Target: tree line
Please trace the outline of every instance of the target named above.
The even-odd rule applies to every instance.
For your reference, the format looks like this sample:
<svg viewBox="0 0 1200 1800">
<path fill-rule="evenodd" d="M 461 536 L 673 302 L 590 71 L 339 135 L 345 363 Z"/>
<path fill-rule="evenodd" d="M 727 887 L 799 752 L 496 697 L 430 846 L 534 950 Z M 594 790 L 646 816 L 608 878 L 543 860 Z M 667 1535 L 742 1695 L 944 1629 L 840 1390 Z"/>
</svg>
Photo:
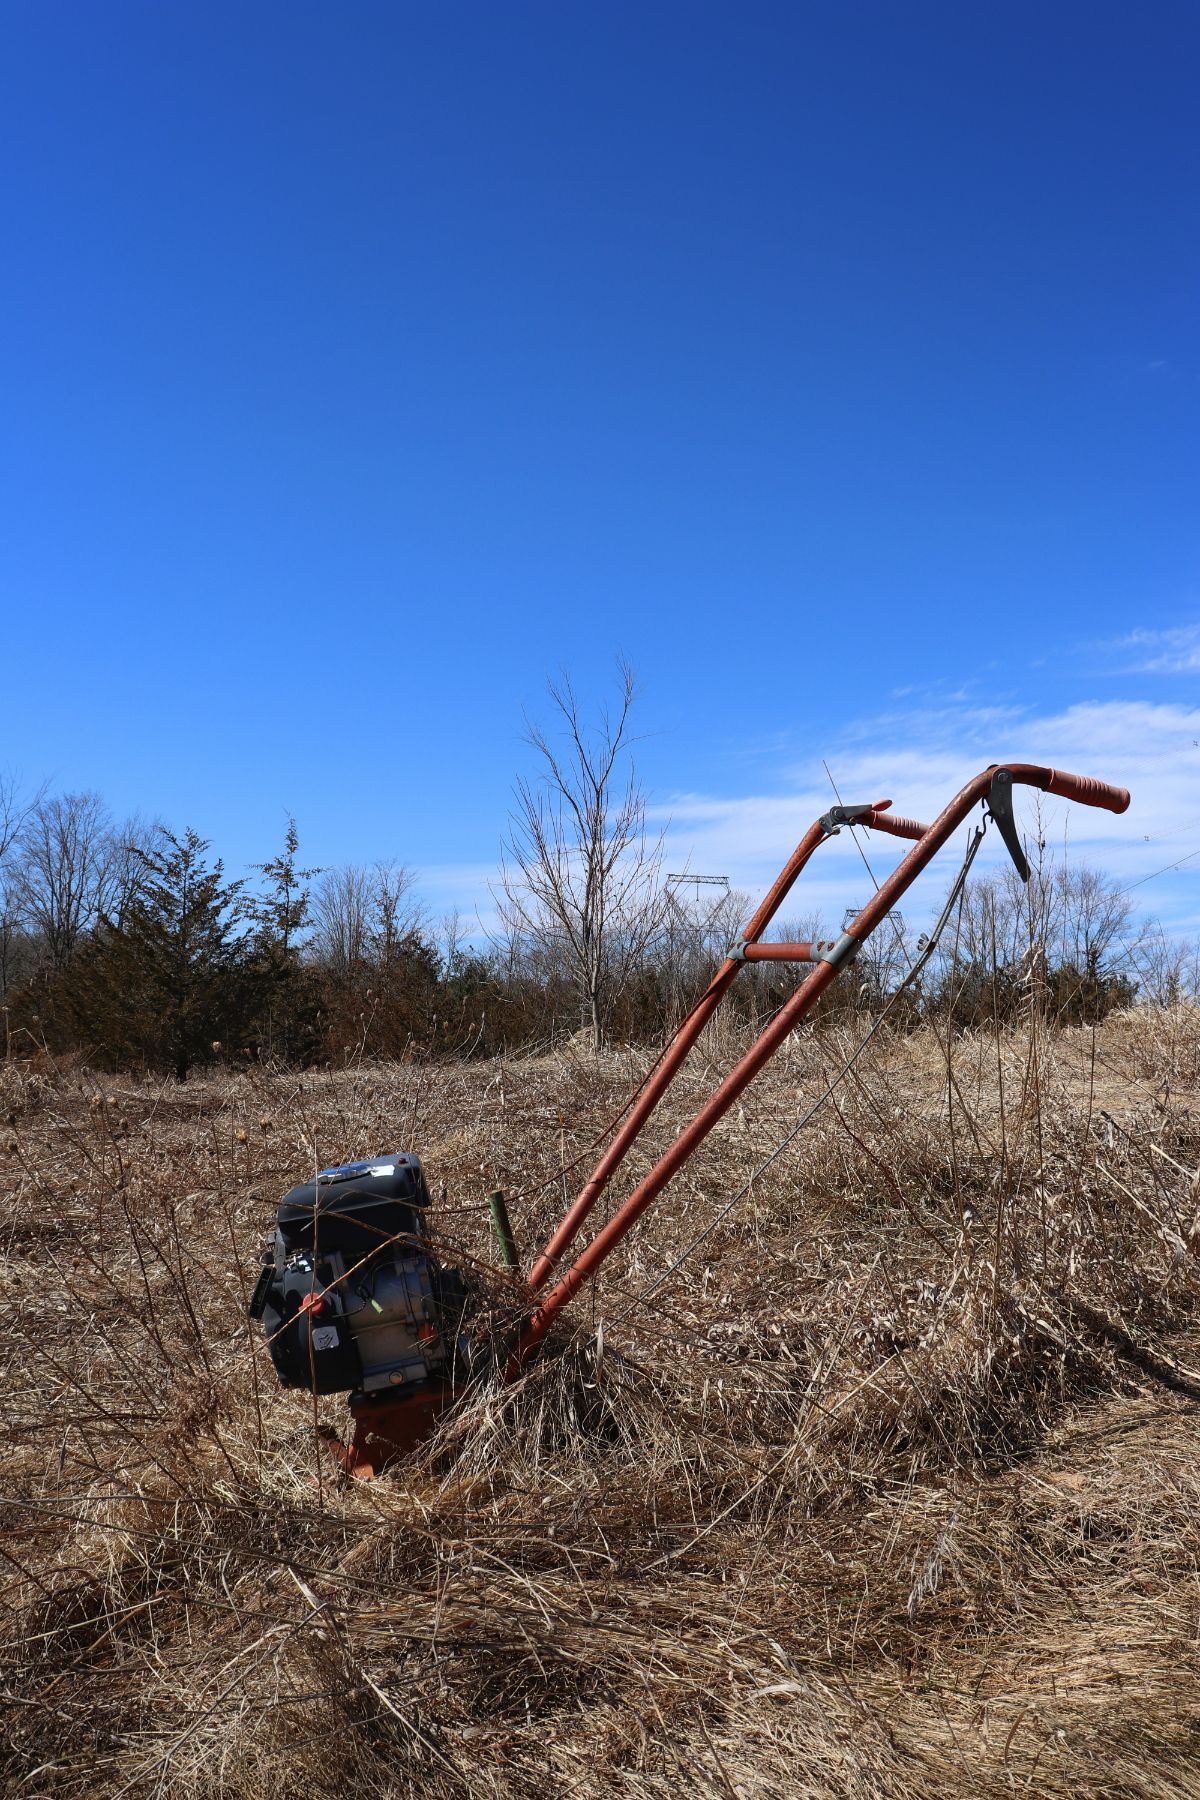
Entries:
<svg viewBox="0 0 1200 1800">
<path fill-rule="evenodd" d="M 531 770 L 515 786 L 488 931 L 467 936 L 457 915 L 431 922 L 409 867 L 397 860 L 327 869 L 302 866 L 297 823 L 289 820 L 279 849 L 236 879 L 201 835 L 136 818 L 117 822 L 95 792 L 21 794 L 14 780 L 0 781 L 0 994 L 7 1055 L 79 1052 L 101 1065 L 187 1075 L 210 1062 L 343 1063 L 354 1056 L 490 1055 L 581 1034 L 591 1042 L 662 1042 L 706 985 L 753 908 L 749 895 L 667 877 L 632 754 L 633 674 L 622 666 L 614 706 L 588 722 L 568 679 L 549 684 L 552 726 L 530 725 Z M 1198 992 L 1198 953 L 1137 914 L 1119 884 L 1085 864 L 1043 861 L 1026 885 L 1010 869 L 970 883 L 920 981 L 904 985 L 921 946 L 898 914 L 885 921 L 823 1004 L 819 1018 L 887 1006 L 906 1025 L 934 1012 L 957 1027 L 1004 1022 L 1035 1005 L 1062 1022 L 1091 1021 L 1138 998 L 1169 1002 Z M 791 993 L 799 972 L 787 964 L 748 965 L 727 1003 L 735 1020 L 758 1024 Z M 781 919 L 773 935 L 788 941 L 836 934 L 837 921 Z"/>
</svg>

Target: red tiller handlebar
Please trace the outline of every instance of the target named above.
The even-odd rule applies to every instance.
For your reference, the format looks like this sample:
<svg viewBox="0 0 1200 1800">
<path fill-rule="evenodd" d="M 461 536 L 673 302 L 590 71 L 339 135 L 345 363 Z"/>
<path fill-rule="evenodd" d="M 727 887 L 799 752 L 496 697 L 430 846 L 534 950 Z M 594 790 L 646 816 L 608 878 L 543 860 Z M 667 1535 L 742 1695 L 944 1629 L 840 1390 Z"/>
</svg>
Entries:
<svg viewBox="0 0 1200 1800">
<path fill-rule="evenodd" d="M 1049 778 L 1045 784 L 1045 791 L 1071 801 L 1108 810 L 1116 814 L 1123 814 L 1131 804 L 1129 790 L 1096 779 L 1048 769 Z"/>
<path fill-rule="evenodd" d="M 879 823 L 866 815 L 886 815 L 897 835 L 916 835 L 917 841 L 842 935 L 833 944 L 814 946 L 823 953 L 816 966 L 614 1215 L 592 1239 L 530 1317 L 509 1359 L 505 1375 L 512 1380 L 562 1309 L 606 1259 L 827 988 L 980 799 L 987 797 L 999 772 L 1012 783 L 1026 784 L 1080 803 L 1122 814 L 1131 802 L 1128 790 L 1104 782 L 1032 764 L 1013 763 L 990 766 L 968 782 L 927 828 L 887 815 L 888 801 L 871 808 L 835 808 L 809 830 L 755 916 L 742 940 L 679 1031 L 614 1142 L 539 1259 L 529 1283 L 535 1289 L 542 1285 L 627 1150 L 735 975 L 747 945 L 757 939 L 819 842 L 846 822 Z"/>
<path fill-rule="evenodd" d="M 743 959 L 748 962 L 814 963 L 821 960 L 824 954 L 836 948 L 836 940 L 817 940 L 812 942 L 792 942 L 776 941 L 761 943 L 748 943 L 744 946 Z"/>
<path fill-rule="evenodd" d="M 741 953 L 759 940 L 814 851 L 845 824 L 859 824 L 897 836 L 919 840 L 928 829 L 923 823 L 890 814 L 891 799 L 882 799 L 868 806 L 836 806 L 809 828 L 708 987 L 678 1028 L 656 1065 L 651 1069 L 615 1137 L 532 1267 L 528 1286 L 535 1292 L 545 1285 L 596 1203 L 735 978 L 744 959 Z"/>
<path fill-rule="evenodd" d="M 866 825 L 875 830 L 898 837 L 914 840 L 919 840 L 928 827 L 922 823 L 899 815 L 894 815 L 889 812 L 880 812 L 873 809 L 872 814 L 856 822 Z"/>
</svg>

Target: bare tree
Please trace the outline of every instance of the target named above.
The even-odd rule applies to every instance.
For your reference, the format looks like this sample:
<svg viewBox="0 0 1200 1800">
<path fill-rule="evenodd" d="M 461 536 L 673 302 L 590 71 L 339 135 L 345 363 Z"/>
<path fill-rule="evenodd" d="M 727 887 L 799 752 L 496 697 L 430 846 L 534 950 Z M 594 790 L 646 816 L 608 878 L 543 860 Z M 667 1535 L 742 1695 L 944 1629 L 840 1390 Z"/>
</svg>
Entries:
<svg viewBox="0 0 1200 1800">
<path fill-rule="evenodd" d="M 27 797 L 23 795 L 19 780 L 10 770 L 0 771 L 0 872 L 9 861 L 9 853 L 18 842 L 27 819 L 44 798 L 44 787 Z"/>
<path fill-rule="evenodd" d="M 910 943 L 909 925 L 900 909 L 894 909 L 866 942 L 862 954 L 856 959 L 855 970 L 859 1000 L 869 1008 L 881 1009 L 896 991 L 913 965 L 915 952 Z M 842 927 L 846 930 L 856 915 L 857 908 L 851 906 L 843 916 Z"/>
<path fill-rule="evenodd" d="M 144 893 L 147 882 L 147 859 L 161 840 L 164 829 L 159 821 L 148 822 L 139 814 L 134 814 L 112 832 L 110 853 L 104 861 L 97 897 L 97 914 L 119 929 L 123 928 L 131 907 Z"/>
<path fill-rule="evenodd" d="M 1111 1005 L 1126 1004 L 1140 980 L 1148 998 L 1156 993 L 1154 981 L 1171 986 L 1171 958 L 1164 944 L 1155 944 L 1153 923 L 1136 915 L 1127 893 L 1112 877 L 1083 863 L 1048 856 L 1043 840 L 1027 884 L 1007 865 L 968 884 L 936 959 L 942 996 L 954 995 L 954 1005 L 964 1014 L 982 1009 L 984 1016 L 1047 999 L 1058 1017 L 1099 1017 Z"/>
<path fill-rule="evenodd" d="M 400 949 L 421 927 L 424 918 L 421 909 L 412 896 L 415 879 L 413 872 L 404 865 L 393 861 L 380 861 L 375 864 L 370 895 L 370 935 L 372 948 L 377 959 L 385 967 L 391 963 Z"/>
<path fill-rule="evenodd" d="M 636 684 L 630 667 L 621 662 L 616 708 L 602 708 L 597 726 L 588 728 L 569 677 L 547 683 L 549 696 L 558 716 L 555 740 L 541 726 L 529 725 L 526 739 L 541 761 L 536 778 L 519 777 L 503 852 L 499 892 L 495 896 L 506 932 L 563 961 L 579 993 L 597 1050 L 602 1047 L 613 1001 L 643 960 L 662 923 L 664 903 L 660 879 L 662 840 L 648 834 L 645 796 L 631 759 L 629 729 Z"/>
<path fill-rule="evenodd" d="M 31 813 L 44 797 L 44 789 L 25 797 L 16 777 L 8 770 L 0 773 L 0 996 L 4 994 L 28 973 L 30 954 L 28 935 L 24 930 L 20 894 L 22 879 L 19 851 L 21 834 Z"/>
<path fill-rule="evenodd" d="M 29 812 L 18 835 L 19 865 L 16 902 L 27 926 L 40 941 L 45 956 L 56 971 L 65 966 L 81 937 L 101 914 L 116 858 L 115 840 L 110 817 L 101 797 L 92 791 L 51 797 L 38 802 Z"/>
<path fill-rule="evenodd" d="M 1138 997 L 1155 1005 L 1168 1006 L 1200 996 L 1200 941 L 1190 938 L 1172 936 L 1158 920 L 1148 920 L 1130 954 L 1130 963 L 1138 984 Z"/>
<path fill-rule="evenodd" d="M 7 884 L 0 882 L 0 999 L 24 979 L 30 971 L 30 955 L 27 937 L 22 928 L 20 912 L 14 895 Z"/>
<path fill-rule="evenodd" d="M 1059 958 L 1093 979 L 1107 973 L 1113 960 L 1127 955 L 1138 932 L 1132 904 L 1124 891 L 1111 877 L 1085 863 L 1061 865 L 1056 872 L 1056 886 L 1059 898 L 1058 919 Z"/>
<path fill-rule="evenodd" d="M 443 915 L 440 932 L 440 943 L 445 973 L 452 974 L 457 970 L 463 953 L 464 939 L 461 916 L 458 908 L 454 907 Z"/>
<path fill-rule="evenodd" d="M 366 961 L 370 945 L 374 878 L 368 869 L 352 864 L 325 872 L 312 894 L 311 913 L 314 929 L 312 949 L 317 959 L 336 975 L 342 977 L 350 975 Z"/>
</svg>

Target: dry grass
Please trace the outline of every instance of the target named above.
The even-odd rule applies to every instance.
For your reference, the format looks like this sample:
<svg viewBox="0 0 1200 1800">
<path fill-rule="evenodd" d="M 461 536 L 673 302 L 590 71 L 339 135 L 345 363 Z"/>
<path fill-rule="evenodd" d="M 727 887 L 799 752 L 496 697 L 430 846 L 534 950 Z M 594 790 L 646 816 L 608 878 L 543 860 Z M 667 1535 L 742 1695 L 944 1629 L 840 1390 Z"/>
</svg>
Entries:
<svg viewBox="0 0 1200 1800">
<path fill-rule="evenodd" d="M 966 1038 L 877 1039 L 848 1084 L 647 1306 L 634 1303 L 782 1133 L 840 1054 L 830 1036 L 801 1038 L 725 1122 L 576 1316 L 577 1333 L 512 1391 L 477 1393 L 419 1459 L 373 1485 L 338 1485 L 317 1433 L 344 1424 L 343 1406 L 281 1392 L 245 1321 L 244 1297 L 278 1193 L 315 1164 L 401 1145 L 426 1155 L 447 1252 L 491 1265 L 482 1195 L 551 1181 L 513 1206 L 526 1250 L 562 1208 L 561 1168 L 584 1148 L 645 1062 L 622 1056 L 218 1079 L 177 1090 L 65 1071 L 0 1070 L 3 1218 L 2 1782 L 9 1795 L 334 1795 L 922 1796 L 955 1793 L 1190 1797 L 1200 1790 L 1200 1461 L 1196 1454 L 1197 1292 L 1200 1020 L 1187 1008 L 1115 1018 L 1097 1033 Z M 715 1075 L 700 1056 L 636 1161 L 642 1168 Z"/>
</svg>

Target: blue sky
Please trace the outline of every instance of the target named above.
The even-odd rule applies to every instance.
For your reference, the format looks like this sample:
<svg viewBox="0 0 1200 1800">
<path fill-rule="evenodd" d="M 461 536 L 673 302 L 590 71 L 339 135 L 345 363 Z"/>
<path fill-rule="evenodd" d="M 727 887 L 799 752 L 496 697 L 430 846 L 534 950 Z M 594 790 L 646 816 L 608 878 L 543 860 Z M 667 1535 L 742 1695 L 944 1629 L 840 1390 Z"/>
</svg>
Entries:
<svg viewBox="0 0 1200 1800">
<path fill-rule="evenodd" d="M 569 668 L 583 694 L 603 694 L 621 652 L 641 676 L 639 760 L 679 860 L 759 885 L 827 798 L 823 755 L 848 795 L 928 809 L 983 763 L 1007 756 L 1081 766 L 1134 789 L 1130 815 L 1076 817 L 1076 842 L 1130 881 L 1200 845 L 1200 125 L 1200 14 L 1194 5 L 668 4 L 357 4 L 1 0 L 0 587 L 6 656 L 1 764 L 202 830 L 236 867 L 270 853 L 294 811 L 311 861 L 401 859 L 418 869 L 430 909 L 485 901 L 528 710 L 540 713 L 545 673 Z M 1180 923 L 1200 923 L 1191 869 L 1141 891 Z M 837 852 L 822 899 L 836 911 L 861 878 Z"/>
</svg>

